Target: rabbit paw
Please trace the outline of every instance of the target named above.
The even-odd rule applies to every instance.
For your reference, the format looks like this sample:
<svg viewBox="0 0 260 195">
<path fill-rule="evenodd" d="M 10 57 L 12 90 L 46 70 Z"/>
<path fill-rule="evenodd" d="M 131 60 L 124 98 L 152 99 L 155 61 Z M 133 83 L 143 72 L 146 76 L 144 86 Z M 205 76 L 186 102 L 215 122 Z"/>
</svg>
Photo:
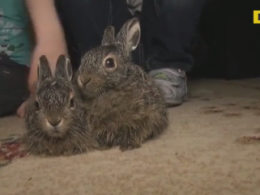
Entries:
<svg viewBox="0 0 260 195">
<path fill-rule="evenodd" d="M 113 144 L 111 143 L 107 143 L 103 140 L 98 140 L 99 148 L 99 150 L 107 150 L 112 148 L 113 146 Z"/>
<path fill-rule="evenodd" d="M 124 143 L 126 144 L 121 144 L 119 148 L 122 152 L 129 150 L 131 150 L 136 149 L 141 147 L 141 144 L 131 143 Z"/>
</svg>

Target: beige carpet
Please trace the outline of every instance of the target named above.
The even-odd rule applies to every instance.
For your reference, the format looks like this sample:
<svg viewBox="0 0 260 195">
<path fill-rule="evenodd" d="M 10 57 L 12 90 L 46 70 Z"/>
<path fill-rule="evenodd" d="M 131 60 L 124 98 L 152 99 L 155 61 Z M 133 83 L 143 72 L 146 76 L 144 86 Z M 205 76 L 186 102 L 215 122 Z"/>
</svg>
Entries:
<svg viewBox="0 0 260 195">
<path fill-rule="evenodd" d="M 190 88 L 192 97 L 189 101 L 180 107 L 170 109 L 171 124 L 167 132 L 158 139 L 146 143 L 140 149 L 123 153 L 116 148 L 102 152 L 97 151 L 92 153 L 66 158 L 38 158 L 30 156 L 15 160 L 10 164 L 0 169 L 0 195 L 135 195 L 260 195 L 260 141 L 242 138 L 245 136 L 260 136 L 260 80 L 236 81 L 214 81 L 202 80 L 191 82 Z M 0 119 L 0 137 L 15 133 L 23 132 L 23 122 L 15 117 Z"/>
</svg>

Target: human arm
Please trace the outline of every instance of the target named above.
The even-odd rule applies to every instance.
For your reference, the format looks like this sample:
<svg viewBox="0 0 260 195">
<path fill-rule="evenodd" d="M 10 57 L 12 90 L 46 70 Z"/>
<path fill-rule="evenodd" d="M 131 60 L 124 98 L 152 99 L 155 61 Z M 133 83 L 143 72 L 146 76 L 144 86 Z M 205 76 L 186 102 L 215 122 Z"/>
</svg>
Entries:
<svg viewBox="0 0 260 195">
<path fill-rule="evenodd" d="M 57 59 L 60 54 L 64 54 L 67 55 L 67 48 L 64 33 L 62 27 L 55 9 L 54 0 L 26 0 L 26 5 L 32 22 L 36 44 L 34 49 L 32 55 L 30 66 L 30 71 L 28 81 L 28 87 L 31 94 L 35 94 L 37 79 L 37 68 L 40 55 L 46 55 L 49 61 L 50 67 L 52 71 L 54 71 Z M 17 110 L 17 115 L 23 118 L 25 115 L 25 108 L 27 104 L 27 99 Z"/>
<path fill-rule="evenodd" d="M 52 71 L 55 69 L 56 61 L 59 55 L 63 54 L 67 55 L 67 50 L 65 38 L 63 30 L 57 14 L 55 9 L 54 0 L 26 0 L 27 7 L 32 23 L 35 36 L 36 45 L 34 49 L 31 61 L 30 68 L 30 72 L 28 82 L 29 86 L 29 90 L 33 93 L 35 92 L 35 84 L 37 81 L 37 67 L 40 55 L 46 55 L 50 63 Z"/>
</svg>

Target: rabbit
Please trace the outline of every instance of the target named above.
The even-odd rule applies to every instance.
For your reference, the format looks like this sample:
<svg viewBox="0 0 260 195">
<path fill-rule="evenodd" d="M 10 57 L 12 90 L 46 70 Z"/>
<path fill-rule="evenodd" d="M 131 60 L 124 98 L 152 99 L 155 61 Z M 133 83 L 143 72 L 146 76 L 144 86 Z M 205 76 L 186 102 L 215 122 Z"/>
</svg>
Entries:
<svg viewBox="0 0 260 195">
<path fill-rule="evenodd" d="M 29 100 L 26 110 L 25 122 L 26 126 L 26 132 L 22 139 L 28 152 L 35 155 L 52 156 L 67 156 L 95 150 L 98 146 L 98 142 L 96 141 L 87 127 L 86 120 L 87 122 L 86 112 L 79 97 L 74 89 L 75 88 L 72 84 L 73 71 L 69 59 L 64 55 L 59 55 L 57 62 L 55 71 L 52 75 L 48 60 L 44 55 L 40 57 L 40 62 L 38 68 L 38 82 L 36 95 L 32 96 Z"/>
<path fill-rule="evenodd" d="M 168 126 L 168 115 L 167 110 L 162 92 L 152 79 L 141 67 L 132 62 L 131 52 L 137 48 L 140 40 L 140 24 L 138 18 L 134 18 L 127 21 L 122 27 L 115 37 L 115 30 L 113 26 L 109 26 L 105 29 L 101 45 L 90 50 L 82 57 L 80 65 L 75 78 L 76 84 L 84 105 L 88 112 L 88 123 L 90 130 L 96 138 L 99 143 L 100 148 L 107 149 L 117 145 L 121 151 L 125 151 L 140 148 L 143 143 L 149 139 L 161 134 Z"/>
</svg>

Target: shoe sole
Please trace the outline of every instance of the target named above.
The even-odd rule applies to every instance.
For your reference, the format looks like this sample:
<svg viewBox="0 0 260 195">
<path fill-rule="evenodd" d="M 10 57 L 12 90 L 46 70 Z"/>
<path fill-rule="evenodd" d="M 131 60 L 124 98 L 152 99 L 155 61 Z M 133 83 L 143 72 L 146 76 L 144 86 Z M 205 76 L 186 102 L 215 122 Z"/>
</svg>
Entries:
<svg viewBox="0 0 260 195">
<path fill-rule="evenodd" d="M 186 95 L 182 98 L 184 99 L 179 100 L 169 99 L 165 101 L 166 106 L 169 107 L 176 107 L 182 105 L 183 103 L 188 101 L 188 95 Z"/>
</svg>

